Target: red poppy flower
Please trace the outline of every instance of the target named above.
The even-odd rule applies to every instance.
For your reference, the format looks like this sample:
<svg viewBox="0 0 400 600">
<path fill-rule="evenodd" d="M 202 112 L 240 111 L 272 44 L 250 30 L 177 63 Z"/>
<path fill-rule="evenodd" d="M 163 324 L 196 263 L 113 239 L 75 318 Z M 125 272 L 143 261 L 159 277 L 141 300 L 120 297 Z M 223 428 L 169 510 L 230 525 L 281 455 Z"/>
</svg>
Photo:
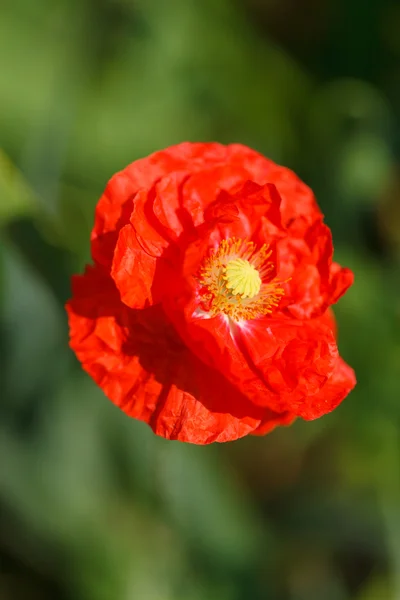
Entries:
<svg viewBox="0 0 400 600">
<path fill-rule="evenodd" d="M 310 189 L 291 172 L 242 145 L 225 146 L 214 143 L 182 143 L 135 162 L 112 177 L 97 206 L 95 223 L 91 238 L 93 266 L 88 266 L 84 275 L 73 277 L 73 297 L 67 305 L 70 327 L 70 344 L 83 366 L 111 400 L 130 416 L 147 422 L 158 436 L 200 444 L 233 440 L 248 434 L 264 434 L 299 417 L 310 421 L 333 410 L 356 384 L 353 370 L 340 358 L 335 339 L 335 322 L 330 308 L 353 282 L 352 272 L 332 261 L 332 238 Z"/>
</svg>

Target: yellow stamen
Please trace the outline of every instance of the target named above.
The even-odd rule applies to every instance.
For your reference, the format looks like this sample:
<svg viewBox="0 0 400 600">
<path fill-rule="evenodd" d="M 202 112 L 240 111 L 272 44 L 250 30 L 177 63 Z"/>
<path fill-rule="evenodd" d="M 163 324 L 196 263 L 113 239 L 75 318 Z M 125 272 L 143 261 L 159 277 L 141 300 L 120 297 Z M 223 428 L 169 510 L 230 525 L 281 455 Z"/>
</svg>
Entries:
<svg viewBox="0 0 400 600">
<path fill-rule="evenodd" d="M 251 241 L 233 238 L 229 238 L 221 241 L 220 245 L 206 258 L 199 272 L 198 280 L 201 286 L 201 301 L 205 310 L 213 315 L 224 314 L 236 321 L 254 319 L 271 313 L 279 303 L 284 293 L 282 283 L 271 276 L 275 266 L 271 260 L 271 250 L 265 244 L 259 248 Z"/>
<path fill-rule="evenodd" d="M 238 258 L 229 261 L 224 271 L 223 279 L 226 281 L 226 287 L 231 290 L 234 295 L 239 295 L 243 298 L 252 298 L 258 294 L 260 290 L 262 282 L 258 270 L 247 260 Z"/>
</svg>

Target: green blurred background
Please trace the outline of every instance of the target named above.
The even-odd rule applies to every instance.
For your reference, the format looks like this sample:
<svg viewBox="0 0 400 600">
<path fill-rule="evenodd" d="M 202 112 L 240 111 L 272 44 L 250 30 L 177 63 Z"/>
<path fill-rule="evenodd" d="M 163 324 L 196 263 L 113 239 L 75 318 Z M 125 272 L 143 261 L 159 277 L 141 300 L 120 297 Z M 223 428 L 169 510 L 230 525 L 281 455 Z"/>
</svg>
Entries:
<svg viewBox="0 0 400 600">
<path fill-rule="evenodd" d="M 0 17 L 0 600 L 400 600 L 400 5 L 392 0 L 35 0 L 1 0 Z M 242 142 L 293 168 L 315 191 L 335 238 L 337 260 L 355 270 L 356 283 L 337 308 L 340 352 L 357 371 L 358 387 L 336 412 L 312 423 L 298 422 L 262 438 L 247 438 L 230 444 L 199 447 L 157 439 L 146 425 L 130 420 L 102 395 L 69 352 L 64 303 L 69 295 L 69 278 L 89 260 L 89 238 L 95 204 L 110 176 L 136 158 L 183 140 Z"/>
</svg>

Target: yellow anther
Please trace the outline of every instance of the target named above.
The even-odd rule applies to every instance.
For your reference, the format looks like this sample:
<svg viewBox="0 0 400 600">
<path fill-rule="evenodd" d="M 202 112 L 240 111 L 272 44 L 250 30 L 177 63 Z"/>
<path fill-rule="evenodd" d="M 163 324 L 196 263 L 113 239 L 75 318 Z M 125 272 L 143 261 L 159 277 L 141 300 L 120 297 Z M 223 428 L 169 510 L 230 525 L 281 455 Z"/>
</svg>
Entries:
<svg viewBox="0 0 400 600">
<path fill-rule="evenodd" d="M 235 295 L 239 295 L 243 298 L 254 298 L 260 291 L 262 281 L 258 271 L 249 261 L 239 258 L 237 258 L 228 262 L 224 270 L 223 278 L 226 282 L 226 287 Z"/>
<path fill-rule="evenodd" d="M 200 271 L 199 282 L 202 287 L 202 300 L 204 310 L 214 316 L 222 313 L 235 321 L 250 320 L 270 314 L 278 305 L 284 293 L 281 282 L 271 277 L 274 265 L 270 258 L 272 250 L 265 244 L 258 249 L 254 242 L 243 239 L 231 238 L 222 240 L 218 247 L 205 259 Z"/>
</svg>

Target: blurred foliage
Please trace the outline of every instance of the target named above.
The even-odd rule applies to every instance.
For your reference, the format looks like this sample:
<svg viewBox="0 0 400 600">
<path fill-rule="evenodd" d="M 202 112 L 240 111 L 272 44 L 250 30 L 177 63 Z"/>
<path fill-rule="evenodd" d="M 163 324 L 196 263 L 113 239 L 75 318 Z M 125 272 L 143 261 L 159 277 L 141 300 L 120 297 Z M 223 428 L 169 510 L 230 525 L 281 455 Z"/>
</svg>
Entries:
<svg viewBox="0 0 400 600">
<path fill-rule="evenodd" d="M 400 596 L 400 165 L 400 6 L 391 0 L 171 0 L 1 0 L 0 15 L 0 600 L 245 600 L 397 600 Z M 155 438 L 146 425 L 130 420 L 112 405 L 81 371 L 69 349 L 63 305 L 69 294 L 69 277 L 89 260 L 88 240 L 95 203 L 110 176 L 136 158 L 181 140 L 242 141 L 297 171 L 314 188 L 335 238 L 337 259 L 355 270 L 356 284 L 337 307 L 340 352 L 358 372 L 357 390 L 331 415 L 312 423 L 301 422 L 263 438 L 247 438 L 224 446 L 196 447 Z"/>
</svg>

